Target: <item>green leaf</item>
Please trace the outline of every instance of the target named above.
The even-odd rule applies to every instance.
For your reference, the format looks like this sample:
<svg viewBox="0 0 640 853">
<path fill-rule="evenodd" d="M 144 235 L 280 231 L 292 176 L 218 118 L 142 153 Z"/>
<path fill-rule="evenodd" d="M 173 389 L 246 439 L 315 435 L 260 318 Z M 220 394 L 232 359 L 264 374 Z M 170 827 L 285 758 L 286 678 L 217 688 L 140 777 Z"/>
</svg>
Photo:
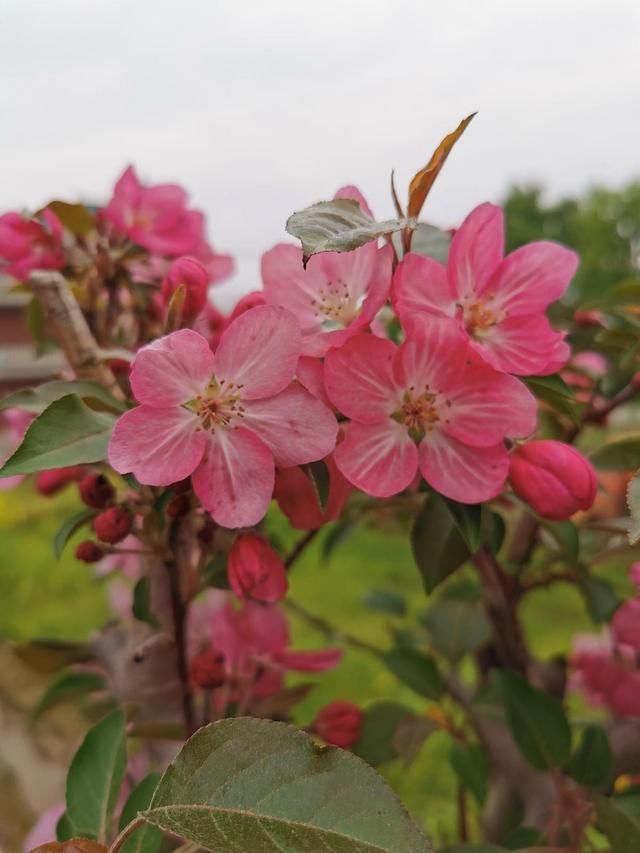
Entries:
<svg viewBox="0 0 640 853">
<path fill-rule="evenodd" d="M 574 778 L 580 785 L 593 788 L 605 784 L 609 779 L 612 772 L 612 755 L 607 735 L 601 726 L 594 724 L 590 724 L 585 729 L 578 744 L 571 757 L 565 771 Z"/>
<path fill-rule="evenodd" d="M 631 519 L 631 524 L 628 534 L 628 538 L 631 545 L 636 544 L 640 539 L 640 474 L 637 473 L 635 477 L 630 481 L 627 491 L 627 503 L 629 508 Z"/>
<path fill-rule="evenodd" d="M 120 832 L 130 823 L 137 818 L 139 813 L 145 811 L 150 804 L 161 777 L 160 773 L 150 773 L 133 788 L 122 810 L 119 823 Z M 158 827 L 145 823 L 133 832 L 121 848 L 122 853 L 155 853 L 162 843 L 163 833 Z"/>
<path fill-rule="evenodd" d="M 324 461 L 320 460 L 315 462 L 309 463 L 301 466 L 303 470 L 309 479 L 313 487 L 320 510 L 324 513 L 326 511 L 329 497 L 330 483 L 330 477 L 328 469 Z"/>
<path fill-rule="evenodd" d="M 625 471 L 640 468 L 640 433 L 635 433 L 614 439 L 604 444 L 590 455 L 591 462 L 597 469 L 608 471 Z"/>
<path fill-rule="evenodd" d="M 54 554 L 57 559 L 60 558 L 69 539 L 95 515 L 95 511 L 90 509 L 86 509 L 77 513 L 65 521 L 59 529 L 54 538 L 53 547 Z"/>
<path fill-rule="evenodd" d="M 608 622 L 620 605 L 621 601 L 608 581 L 599 578 L 585 577 L 579 581 L 579 587 L 585 601 L 590 617 L 595 623 L 600 624 Z"/>
<path fill-rule="evenodd" d="M 73 204 L 56 200 L 49 203 L 47 207 L 58 217 L 65 229 L 76 236 L 84 236 L 94 230 L 95 226 L 94 218 L 90 211 L 85 205 L 79 204 Z"/>
<path fill-rule="evenodd" d="M 470 552 L 475 553 L 480 547 L 482 540 L 482 530 L 481 526 L 482 504 L 462 504 L 444 497 L 443 499 L 448 509 L 451 514 L 456 525 Z"/>
<path fill-rule="evenodd" d="M 222 720 L 200 729 L 186 744 L 162 778 L 145 818 L 150 822 L 207 849 L 235 853 L 308 853 L 321 850 L 330 853 L 423 853 L 432 849 L 425 835 L 387 785 L 365 762 L 348 752 L 316 745 L 308 735 L 286 724 L 263 720 L 241 718 Z"/>
<path fill-rule="evenodd" d="M 53 402 L 30 425 L 20 446 L 0 470 L 0 478 L 20 474 L 27 474 L 54 468 L 101 461 L 106 457 L 108 442 L 115 420 L 112 415 L 92 411 L 76 395 L 69 395 Z"/>
<path fill-rule="evenodd" d="M 68 818 L 81 836 L 104 842 L 107 837 L 111 818 L 125 774 L 126 760 L 125 719 L 122 711 L 118 710 L 108 715 L 90 729 L 72 760 L 67 776 L 66 789 L 66 806 Z"/>
<path fill-rule="evenodd" d="M 613 853 L 637 853 L 640 849 L 640 821 L 624 810 L 612 799 L 600 798 L 597 803 L 597 816 L 606 837 L 610 841 Z"/>
<path fill-rule="evenodd" d="M 421 617 L 421 621 L 428 630 L 432 646 L 455 665 L 467 654 L 489 639 L 491 631 L 483 609 L 478 599 L 473 599 L 451 595 L 441 597 L 430 606 Z"/>
<path fill-rule="evenodd" d="M 414 228 L 417 224 L 414 220 L 402 219 L 377 222 L 364 212 L 357 201 L 349 199 L 336 199 L 317 203 L 291 215 L 286 224 L 287 232 L 301 241 L 303 253 L 303 264 L 305 268 L 311 255 L 323 252 L 346 252 L 351 251 L 383 236 L 409 227 Z"/>
<path fill-rule="evenodd" d="M 151 610 L 150 601 L 150 591 L 149 580 L 146 576 L 139 579 L 134 586 L 132 611 L 135 618 L 154 627 L 158 627 L 158 622 Z"/>
<path fill-rule="evenodd" d="M 383 654 L 383 661 L 390 670 L 398 679 L 417 693 L 427 698 L 435 700 L 442 696 L 445 687 L 434 659 L 424 654 L 417 649 L 408 647 L 397 647 Z"/>
<path fill-rule="evenodd" d="M 64 397 L 73 394 L 85 400 L 100 403 L 113 411 L 120 412 L 125 410 L 125 404 L 115 398 L 102 386 L 98 383 L 86 380 L 75 380 L 71 381 L 59 380 L 54 380 L 36 387 L 21 389 L 10 394 L 0 400 L 0 410 L 15 407 L 38 414 L 42 413 L 51 403 Z"/>
<path fill-rule="evenodd" d="M 411 543 L 413 555 L 421 575 L 426 593 L 430 593 L 444 580 L 459 568 L 468 558 L 469 552 L 464 540 L 460 533 L 446 504 L 439 495 L 429 494 L 416 517 L 411 532 Z"/>
<path fill-rule="evenodd" d="M 39 356 L 56 347 L 55 342 L 48 338 L 46 332 L 46 319 L 41 305 L 38 299 L 34 295 L 29 302 L 26 309 L 26 322 L 28 330 L 36 346 L 36 355 Z"/>
<path fill-rule="evenodd" d="M 568 385 L 557 374 L 548 376 L 531 376 L 522 378 L 525 383 L 537 398 L 546 402 L 559 412 L 564 414 L 573 420 L 577 419 L 576 406 L 573 393 Z"/>
<path fill-rule="evenodd" d="M 377 702 L 371 705 L 366 709 L 360 736 L 353 749 L 354 753 L 374 767 L 386 762 L 397 758 L 399 754 L 393 742 L 397 731 L 403 720 L 414 717 L 412 711 L 405 706 L 390 700 Z"/>
<path fill-rule="evenodd" d="M 411 248 L 411 253 L 433 258 L 443 264 L 446 264 L 452 237 L 448 232 L 427 223 L 419 222 L 413 233 Z M 392 235 L 393 244 L 399 257 L 402 255 L 402 236 L 397 232 Z"/>
<path fill-rule="evenodd" d="M 62 673 L 49 685 L 33 710 L 32 715 L 35 720 L 45 711 L 59 702 L 84 693 L 105 688 L 105 682 L 102 676 L 94 672 L 70 670 Z"/>
<path fill-rule="evenodd" d="M 74 663 L 85 662 L 93 657 L 87 644 L 67 642 L 55 639 L 35 639 L 26 643 L 20 644 L 14 648 L 14 653 L 24 664 L 42 674 L 47 675 L 60 670 Z"/>
<path fill-rule="evenodd" d="M 569 758 L 571 747 L 571 731 L 561 703 L 546 692 L 532 686 L 520 675 L 514 672 L 502 672 L 500 676 L 500 683 L 506 710 L 506 717 L 511 732 L 522 754 L 534 768 L 543 771 L 563 766 Z"/>
<path fill-rule="evenodd" d="M 322 558 L 327 561 L 337 546 L 345 542 L 356 530 L 357 526 L 354 522 L 346 520 L 342 520 L 336 522 L 331 526 L 322 543 Z"/>
<path fill-rule="evenodd" d="M 72 824 L 66 812 L 60 817 L 56 825 L 56 838 L 58 842 L 62 842 L 67 841 L 77 836 L 78 834 L 75 828 Z"/>
<path fill-rule="evenodd" d="M 546 528 L 555 540 L 570 563 L 574 564 L 578 561 L 580 550 L 579 534 L 576 526 L 570 521 L 557 522 L 541 519 L 540 522 L 544 528 Z"/>
<path fill-rule="evenodd" d="M 380 589 L 373 589 L 366 592 L 362 598 L 363 603 L 370 609 L 396 616 L 404 616 L 407 612 L 407 603 L 403 595 L 392 591 Z"/>
<path fill-rule="evenodd" d="M 463 744 L 454 742 L 450 749 L 449 756 L 450 762 L 461 783 L 471 791 L 479 806 L 483 805 L 487 794 L 489 774 L 489 768 L 487 758 L 483 747 L 478 743 L 469 743 Z"/>
</svg>

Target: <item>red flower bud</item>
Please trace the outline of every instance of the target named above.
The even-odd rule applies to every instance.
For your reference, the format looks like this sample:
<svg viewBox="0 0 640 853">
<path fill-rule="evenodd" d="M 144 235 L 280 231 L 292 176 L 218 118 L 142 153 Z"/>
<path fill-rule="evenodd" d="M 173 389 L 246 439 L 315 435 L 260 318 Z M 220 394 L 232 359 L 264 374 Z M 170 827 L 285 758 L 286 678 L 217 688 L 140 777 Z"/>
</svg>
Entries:
<svg viewBox="0 0 640 853">
<path fill-rule="evenodd" d="M 187 514 L 191 507 L 191 502 L 188 494 L 184 493 L 179 493 L 172 498 L 167 505 L 166 509 L 166 513 L 169 518 L 178 518 Z"/>
<path fill-rule="evenodd" d="M 275 602 L 281 599 L 286 593 L 288 584 L 285 566 L 280 557 L 265 539 L 252 534 L 244 534 L 237 538 L 230 551 L 228 561 L 228 577 L 231 588 L 240 599 L 250 598 L 258 601 Z"/>
<path fill-rule="evenodd" d="M 207 271 L 198 261 L 189 257 L 182 257 L 177 259 L 172 263 L 162 284 L 161 295 L 164 302 L 168 306 L 174 293 L 182 284 L 185 288 L 185 299 L 182 312 L 185 319 L 194 319 L 203 309 L 207 301 L 207 293 L 209 278 Z"/>
<path fill-rule="evenodd" d="M 112 372 L 117 375 L 126 375 L 129 373 L 131 366 L 130 362 L 125 359 L 119 358 L 108 359 L 108 365 Z"/>
<path fill-rule="evenodd" d="M 324 740 L 328 743 L 343 748 L 350 747 L 359 740 L 365 713 L 358 705 L 347 701 L 334 701 L 323 707 L 318 713 L 312 725 L 312 729 Z"/>
<path fill-rule="evenodd" d="M 597 478 L 593 466 L 580 452 L 568 444 L 551 440 L 531 441 L 517 448 L 511 456 L 509 477 L 514 491 L 542 517 L 554 520 L 566 520 L 579 510 L 587 510 L 593 505 L 597 490 Z"/>
<path fill-rule="evenodd" d="M 606 322 L 604 316 L 601 311 L 593 310 L 576 310 L 573 316 L 573 321 L 576 326 L 584 328 L 591 327 L 606 327 Z"/>
<path fill-rule="evenodd" d="M 71 466 L 67 467 L 38 472 L 36 479 L 36 488 L 39 493 L 44 496 L 53 496 L 70 483 L 79 480 L 86 470 L 84 466 Z"/>
<path fill-rule="evenodd" d="M 97 536 L 101 541 L 111 544 L 117 543 L 124 539 L 130 532 L 132 527 L 133 519 L 130 513 L 126 510 L 118 506 L 114 506 L 104 511 L 97 516 L 94 521 L 94 529 Z"/>
<path fill-rule="evenodd" d="M 266 304 L 266 302 L 263 291 L 252 291 L 241 298 L 236 304 L 226 322 L 227 325 L 234 321 L 238 316 L 255 307 Z"/>
<path fill-rule="evenodd" d="M 214 649 L 209 648 L 194 656 L 190 663 L 190 678 L 191 682 L 195 687 L 206 690 L 218 688 L 226 681 L 226 674 L 224 660 L 224 655 Z"/>
<path fill-rule="evenodd" d="M 82 478 L 79 483 L 79 491 L 81 499 L 87 506 L 97 509 L 101 509 L 105 507 L 113 501 L 115 494 L 114 488 L 104 475 L 100 474 L 89 474 Z"/>
<path fill-rule="evenodd" d="M 102 547 L 92 540 L 85 540 L 79 543 L 75 551 L 75 555 L 77 559 L 87 563 L 93 563 L 98 561 L 104 557 L 105 553 Z"/>
</svg>

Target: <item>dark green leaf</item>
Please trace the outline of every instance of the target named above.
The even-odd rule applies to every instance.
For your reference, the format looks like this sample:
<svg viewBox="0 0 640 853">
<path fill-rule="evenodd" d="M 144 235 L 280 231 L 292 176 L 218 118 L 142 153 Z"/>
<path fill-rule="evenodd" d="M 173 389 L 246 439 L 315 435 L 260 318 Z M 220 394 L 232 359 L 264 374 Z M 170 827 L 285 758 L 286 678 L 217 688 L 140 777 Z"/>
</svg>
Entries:
<svg viewBox="0 0 640 853">
<path fill-rule="evenodd" d="M 439 495 L 429 494 L 422 507 L 416 516 L 411 533 L 411 544 L 415 561 L 420 571 L 426 592 L 430 593 L 445 579 L 463 565 L 469 555 L 468 549 L 444 501 Z"/>
<path fill-rule="evenodd" d="M 635 433 L 611 440 L 601 446 L 590 455 L 590 460 L 596 468 L 606 471 L 626 471 L 640 468 L 640 433 Z"/>
<path fill-rule="evenodd" d="M 451 747 L 449 754 L 450 762 L 461 783 L 470 790 L 479 805 L 482 806 L 486 797 L 488 785 L 489 769 L 487 758 L 483 747 L 478 743 L 469 743 L 465 744 L 454 742 Z"/>
<path fill-rule="evenodd" d="M 406 768 L 417 758 L 426 740 L 431 734 L 440 728 L 437 724 L 424 716 L 411 715 L 404 718 L 400 721 L 392 740 L 392 745 L 401 759 L 402 759 Z"/>
<path fill-rule="evenodd" d="M 54 380 L 32 388 L 27 388 L 16 391 L 1 399 L 0 400 L 0 410 L 15 407 L 38 414 L 42 413 L 52 402 L 73 394 L 82 399 L 102 404 L 113 411 L 120 412 L 124 411 L 125 406 L 121 401 L 117 400 L 102 386 L 98 383 L 86 380 Z"/>
<path fill-rule="evenodd" d="M 62 842 L 67 841 L 77 836 L 78 833 L 65 812 L 60 817 L 56 825 L 56 835 L 57 841 Z"/>
<path fill-rule="evenodd" d="M 606 837 L 611 843 L 612 853 L 637 853 L 640 849 L 640 820 L 625 811 L 613 799 L 599 798 L 597 805 L 597 816 Z"/>
<path fill-rule="evenodd" d="M 322 543 L 322 555 L 323 559 L 328 560 L 335 549 L 337 547 L 348 539 L 349 536 L 356 530 L 357 526 L 354 522 L 343 520 L 336 522 L 331 526 Z"/>
<path fill-rule="evenodd" d="M 399 754 L 394 744 L 394 738 L 402 721 L 408 718 L 415 718 L 410 709 L 398 703 L 389 700 L 375 703 L 371 705 L 366 709 L 360 737 L 353 749 L 354 753 L 375 767 L 383 763 L 397 758 Z"/>
<path fill-rule="evenodd" d="M 590 724 L 585 729 L 576 748 L 573 753 L 566 768 L 566 772 L 570 775 L 581 785 L 588 787 L 597 787 L 606 783 L 609 779 L 612 772 L 612 756 L 608 738 L 602 727 L 596 724 Z"/>
<path fill-rule="evenodd" d="M 504 843 L 507 850 L 517 850 L 521 853 L 531 853 L 536 850 L 541 851 L 547 851 L 547 853 L 555 853 L 547 848 L 540 845 L 544 845 L 544 834 L 541 830 L 528 826 L 520 826 L 508 835 Z M 533 845 L 538 845 L 534 848 Z"/>
<path fill-rule="evenodd" d="M 535 396 L 547 403 L 559 412 L 565 414 L 574 421 L 578 415 L 572 391 L 566 383 L 557 375 L 550 376 L 533 376 L 525 377 L 524 381 Z"/>
<path fill-rule="evenodd" d="M 31 423 L 20 446 L 0 470 L 0 478 L 20 474 L 27 474 L 54 468 L 101 461 L 106 457 L 108 441 L 115 421 L 114 416 L 90 410 L 76 395 L 69 395 L 51 403 L 45 411 Z"/>
<path fill-rule="evenodd" d="M 487 640 L 491 632 L 483 609 L 479 600 L 446 595 L 441 597 L 431 605 L 421 617 L 422 622 L 428 630 L 432 646 L 454 664 L 458 663 L 462 658 Z"/>
<path fill-rule="evenodd" d="M 427 223 L 419 222 L 413 234 L 411 245 L 411 253 L 433 258 L 443 264 L 447 263 L 449 248 L 452 238 L 448 232 Z M 400 258 L 402 254 L 402 236 L 397 232 L 392 235 L 392 242 Z"/>
<path fill-rule="evenodd" d="M 312 484 L 320 510 L 324 513 L 326 510 L 329 497 L 330 481 L 330 477 L 328 469 L 324 461 L 321 460 L 301 466 Z"/>
<path fill-rule="evenodd" d="M 107 837 L 111 818 L 125 773 L 126 766 L 125 718 L 123 712 L 117 709 L 90 729 L 72 760 L 67 776 L 66 789 L 66 808 L 69 819 L 81 836 L 104 842 Z"/>
<path fill-rule="evenodd" d="M 81 694 L 105 688 L 105 682 L 103 677 L 94 672 L 72 670 L 64 672 L 49 685 L 33 710 L 32 714 L 34 719 L 46 710 L 59 702 L 64 701 Z"/>
<path fill-rule="evenodd" d="M 60 558 L 68 541 L 76 532 L 93 518 L 95 511 L 90 509 L 86 509 L 77 513 L 64 522 L 54 537 L 53 547 L 55 558 Z"/>
<path fill-rule="evenodd" d="M 66 230 L 76 236 L 84 236 L 94 230 L 95 226 L 94 218 L 89 209 L 85 206 L 81 204 L 73 204 L 56 200 L 49 203 L 47 206 L 59 219 Z"/>
<path fill-rule="evenodd" d="M 407 609 L 407 604 L 405 598 L 400 594 L 389 590 L 373 589 L 366 592 L 362 598 L 363 603 L 370 609 L 397 616 L 402 616 L 406 615 Z"/>
<path fill-rule="evenodd" d="M 585 600 L 590 617 L 597 624 L 607 623 L 621 604 L 621 601 L 610 584 L 601 578 L 587 577 L 580 580 L 579 586 Z"/>
<path fill-rule="evenodd" d="M 575 525 L 570 521 L 555 522 L 546 520 L 541 520 L 541 524 L 546 528 L 555 540 L 570 563 L 574 564 L 578 561 L 580 550 L 580 544 L 578 531 Z"/>
<path fill-rule="evenodd" d="M 445 498 L 444 499 L 447 507 L 453 518 L 456 525 L 470 552 L 475 553 L 479 548 L 482 542 L 482 530 L 481 525 L 482 505 L 478 504 L 464 504 Z"/>
<path fill-rule="evenodd" d="M 284 853 L 307 853 L 318 850 L 335 853 L 424 853 L 432 849 L 425 835 L 387 785 L 365 762 L 348 752 L 334 748 L 318 747 L 308 735 L 290 726 L 269 720 L 225 719 L 198 730 L 164 774 L 146 816 L 146 820 L 207 849 L 235 853 Z"/>
<path fill-rule="evenodd" d="M 484 533 L 484 537 L 492 554 L 498 555 L 502 547 L 506 532 L 506 525 L 504 520 L 501 515 L 488 509 L 485 505 L 483 508 L 482 525 Z"/>
<path fill-rule="evenodd" d="M 132 611 L 135 618 L 154 627 L 158 627 L 158 623 L 156 618 L 151 611 L 150 602 L 150 593 L 149 580 L 146 576 L 139 579 L 134 586 Z"/>
<path fill-rule="evenodd" d="M 30 334 L 36 346 L 36 355 L 41 356 L 56 346 L 55 342 L 51 340 L 47 337 L 46 330 L 45 316 L 39 300 L 33 296 L 27 306 L 26 313 L 26 323 Z M 0 407 L 4 408 L 1 403 L 0 401 Z"/>
<path fill-rule="evenodd" d="M 146 810 L 150 804 L 160 779 L 160 773 L 150 773 L 133 788 L 122 810 L 119 823 L 120 832 L 130 823 L 137 818 L 138 814 Z M 122 853 L 155 853 L 162 843 L 163 833 L 158 827 L 145 823 L 133 832 L 121 848 Z"/>
<path fill-rule="evenodd" d="M 407 647 L 398 647 L 385 653 L 383 657 L 384 662 L 398 679 L 417 693 L 427 698 L 434 700 L 440 698 L 444 689 L 443 683 L 435 661 L 430 657 L 415 649 Z"/>
<path fill-rule="evenodd" d="M 537 769 L 543 771 L 563 766 L 569 758 L 571 746 L 571 731 L 561 703 L 549 694 L 531 685 L 519 674 L 512 672 L 502 672 L 499 678 L 506 710 L 506 718 L 513 737 L 525 758 Z"/>
</svg>

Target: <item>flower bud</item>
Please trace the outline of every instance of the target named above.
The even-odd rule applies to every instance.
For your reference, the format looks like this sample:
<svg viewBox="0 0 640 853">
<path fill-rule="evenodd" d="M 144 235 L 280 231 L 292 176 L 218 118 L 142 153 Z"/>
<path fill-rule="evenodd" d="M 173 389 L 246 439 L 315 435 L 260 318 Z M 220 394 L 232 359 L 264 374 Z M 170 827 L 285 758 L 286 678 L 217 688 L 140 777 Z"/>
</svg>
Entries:
<svg viewBox="0 0 640 853">
<path fill-rule="evenodd" d="M 102 547 L 92 540 L 84 540 L 78 544 L 75 551 L 75 555 L 77 559 L 87 563 L 93 563 L 98 561 L 104 557 L 105 553 Z"/>
<path fill-rule="evenodd" d="M 190 679 L 192 684 L 196 687 L 204 690 L 208 690 L 218 688 L 225 682 L 226 678 L 224 655 L 212 648 L 208 648 L 194 656 L 191 660 L 190 665 Z"/>
<path fill-rule="evenodd" d="M 164 302 L 167 306 L 176 290 L 183 284 L 185 291 L 185 298 L 182 313 L 184 318 L 189 320 L 193 319 L 201 313 L 207 301 L 207 293 L 209 278 L 207 271 L 198 261 L 189 257 L 182 257 L 177 259 L 172 263 L 162 284 L 161 295 Z"/>
<path fill-rule="evenodd" d="M 244 295 L 236 304 L 228 318 L 227 325 L 234 321 L 238 316 L 255 307 L 266 304 L 266 300 L 262 291 L 253 291 Z"/>
<path fill-rule="evenodd" d="M 350 747 L 359 740 L 365 713 L 358 705 L 347 701 L 334 701 L 323 707 L 318 713 L 312 725 L 312 729 L 324 740 L 328 743 L 343 748 Z"/>
<path fill-rule="evenodd" d="M 92 508 L 99 509 L 105 508 L 113 501 L 115 494 L 114 488 L 104 475 L 100 474 L 88 474 L 79 481 L 79 491 L 82 501 L 88 506 Z"/>
<path fill-rule="evenodd" d="M 509 478 L 514 491 L 542 517 L 553 520 L 566 520 L 578 511 L 590 509 L 595 499 L 597 490 L 597 478 L 593 466 L 578 450 L 562 442 L 551 440 L 538 440 L 529 442 L 517 448 L 511 456 Z"/>
<path fill-rule="evenodd" d="M 130 513 L 118 505 L 105 510 L 97 516 L 94 521 L 94 530 L 98 538 L 103 542 L 113 544 L 117 543 L 124 539 L 130 532 L 132 527 L 133 519 Z"/>
<path fill-rule="evenodd" d="M 228 561 L 228 579 L 232 590 L 240 599 L 250 599 L 266 602 L 276 602 L 286 594 L 288 584 L 285 567 L 280 557 L 265 539 L 252 534 L 244 534 L 237 538 L 230 551 Z"/>
<path fill-rule="evenodd" d="M 573 321 L 576 326 L 581 328 L 596 327 L 605 327 L 606 323 L 605 318 L 602 312 L 595 310 L 575 310 L 573 317 Z"/>
<path fill-rule="evenodd" d="M 169 518 L 178 518 L 187 514 L 191 507 L 191 502 L 188 493 L 180 493 L 173 496 L 166 507 L 166 513 Z"/>
<path fill-rule="evenodd" d="M 70 483 L 78 480 L 83 474 L 85 470 L 84 466 L 70 466 L 68 467 L 59 468 L 38 472 L 36 479 L 36 489 L 41 495 L 49 497 L 55 495 Z"/>
<path fill-rule="evenodd" d="M 618 608 L 613 617 L 611 624 L 611 629 L 614 640 L 616 644 L 631 647 L 635 652 L 640 652 L 640 598 L 635 598 L 626 601 Z"/>
</svg>

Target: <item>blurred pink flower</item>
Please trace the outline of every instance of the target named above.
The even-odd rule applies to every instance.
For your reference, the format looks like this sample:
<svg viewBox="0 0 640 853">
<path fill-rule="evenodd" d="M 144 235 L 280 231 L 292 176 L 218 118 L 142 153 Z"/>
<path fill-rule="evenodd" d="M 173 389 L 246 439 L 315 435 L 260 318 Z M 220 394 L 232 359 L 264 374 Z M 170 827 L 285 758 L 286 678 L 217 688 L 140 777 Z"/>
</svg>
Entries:
<svg viewBox="0 0 640 853">
<path fill-rule="evenodd" d="M 62 242 L 63 229 L 58 217 L 46 208 L 35 218 L 27 218 L 18 213 L 10 212 L 0 216 L 0 272 L 22 281 L 26 280 L 32 271 L 38 269 L 61 269 L 65 264 Z"/>
</svg>

